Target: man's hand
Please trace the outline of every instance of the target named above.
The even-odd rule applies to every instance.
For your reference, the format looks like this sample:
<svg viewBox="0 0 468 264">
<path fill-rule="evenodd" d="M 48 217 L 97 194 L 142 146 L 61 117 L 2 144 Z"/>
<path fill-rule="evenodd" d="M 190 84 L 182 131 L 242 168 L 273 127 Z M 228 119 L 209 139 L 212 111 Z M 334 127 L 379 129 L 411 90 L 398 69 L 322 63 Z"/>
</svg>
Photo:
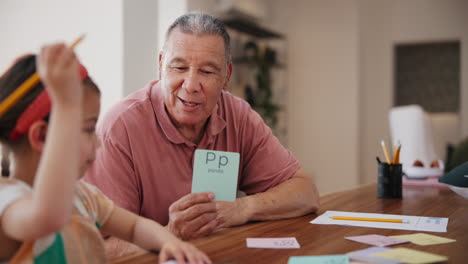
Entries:
<svg viewBox="0 0 468 264">
<path fill-rule="evenodd" d="M 216 203 L 214 201 L 214 194 L 210 192 L 206 192 L 202 193 L 194 193 L 186 195 L 172 204 L 169 208 L 169 218 L 168 229 L 174 234 L 184 240 L 192 239 L 205 236 L 211 233 L 224 223 L 224 218 L 220 217 L 219 216 Z"/>
</svg>

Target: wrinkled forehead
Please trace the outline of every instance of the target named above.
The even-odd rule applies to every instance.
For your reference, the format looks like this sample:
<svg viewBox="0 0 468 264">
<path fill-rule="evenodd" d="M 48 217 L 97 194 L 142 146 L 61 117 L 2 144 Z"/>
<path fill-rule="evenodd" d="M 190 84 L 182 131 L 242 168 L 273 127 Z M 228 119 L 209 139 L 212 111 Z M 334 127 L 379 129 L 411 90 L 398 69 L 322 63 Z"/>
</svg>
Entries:
<svg viewBox="0 0 468 264">
<path fill-rule="evenodd" d="M 199 51 L 204 52 L 211 53 L 212 56 L 220 57 L 223 62 L 227 64 L 228 63 L 226 51 L 226 46 L 223 38 L 221 35 L 212 33 L 202 33 L 182 32 L 179 28 L 175 28 L 168 36 L 163 48 L 163 54 L 168 52 L 174 54 L 179 54 L 185 52 L 195 52 Z"/>
</svg>

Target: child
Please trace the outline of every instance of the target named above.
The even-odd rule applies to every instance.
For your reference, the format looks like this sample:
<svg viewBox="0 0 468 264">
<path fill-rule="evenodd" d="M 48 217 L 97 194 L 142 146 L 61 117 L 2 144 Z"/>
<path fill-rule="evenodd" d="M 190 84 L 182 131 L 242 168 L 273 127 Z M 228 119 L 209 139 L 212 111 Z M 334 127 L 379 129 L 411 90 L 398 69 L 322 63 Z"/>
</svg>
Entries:
<svg viewBox="0 0 468 264">
<path fill-rule="evenodd" d="M 8 147 L 13 156 L 14 166 L 10 178 L 0 178 L 0 262 L 8 260 L 12 263 L 105 263 L 103 241 L 98 228 L 103 232 L 134 243 L 147 250 L 160 250 L 159 259 L 160 263 L 174 257 L 179 263 L 210 263 L 208 257 L 190 244 L 181 241 L 156 222 L 140 217 L 116 206 L 95 187 L 78 180 L 94 160 L 96 151 L 100 143 L 94 131 L 100 109 L 100 93 L 93 81 L 88 77 L 85 68 L 80 65 L 72 49 L 62 44 L 54 44 L 42 48 L 38 57 L 31 55 L 20 58 L 0 79 L 0 102 L 2 102 L 30 76 L 36 71 L 36 65 L 42 83 L 38 84 L 0 117 L 0 139 L 4 147 Z"/>
</svg>

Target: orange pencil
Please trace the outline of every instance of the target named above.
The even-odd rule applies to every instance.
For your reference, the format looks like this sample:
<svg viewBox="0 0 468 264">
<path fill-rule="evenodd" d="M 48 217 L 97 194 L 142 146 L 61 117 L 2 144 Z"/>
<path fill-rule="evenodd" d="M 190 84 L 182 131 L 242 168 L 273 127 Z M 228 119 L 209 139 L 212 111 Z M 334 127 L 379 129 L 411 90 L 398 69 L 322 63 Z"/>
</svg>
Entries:
<svg viewBox="0 0 468 264">
<path fill-rule="evenodd" d="M 396 150 L 394 154 L 394 158 L 393 163 L 395 164 L 399 164 L 400 154 L 401 149 L 401 145 L 399 142 L 398 147 L 396 147 Z"/>
</svg>

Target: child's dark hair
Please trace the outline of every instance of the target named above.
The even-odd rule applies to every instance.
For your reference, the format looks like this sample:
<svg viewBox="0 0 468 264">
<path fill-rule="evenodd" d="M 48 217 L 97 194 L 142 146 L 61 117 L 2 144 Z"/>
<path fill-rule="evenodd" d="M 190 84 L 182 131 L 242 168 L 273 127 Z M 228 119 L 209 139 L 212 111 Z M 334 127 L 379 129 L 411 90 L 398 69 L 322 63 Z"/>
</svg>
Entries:
<svg viewBox="0 0 468 264">
<path fill-rule="evenodd" d="M 27 55 L 17 59 L 14 63 L 0 78 L 0 103 L 4 100 L 22 84 L 29 77 L 36 72 L 35 55 Z M 12 143 L 8 138 L 9 133 L 13 130 L 19 117 L 34 100 L 44 88 L 43 84 L 40 82 L 35 86 L 21 99 L 17 102 L 6 112 L 0 117 L 0 141 L 9 145 Z"/>
<path fill-rule="evenodd" d="M 31 54 L 23 56 L 17 59 L 13 64 L 0 78 L 0 102 L 2 102 L 22 84 L 27 79 L 36 72 L 36 56 Z M 39 82 L 25 95 L 0 117 L 0 141 L 2 144 L 2 148 L 9 148 L 18 143 L 9 140 L 9 135 L 14 128 L 19 117 L 44 89 L 42 82 Z M 100 92 L 97 86 L 89 76 L 82 81 L 84 85 L 99 93 Z M 6 159 L 5 154 L 7 154 L 4 150 L 2 157 L 2 164 L 6 163 L 4 159 Z M 2 167 L 2 175 L 9 174 L 5 172 L 5 168 Z M 48 120 L 48 116 L 44 119 Z"/>
</svg>

